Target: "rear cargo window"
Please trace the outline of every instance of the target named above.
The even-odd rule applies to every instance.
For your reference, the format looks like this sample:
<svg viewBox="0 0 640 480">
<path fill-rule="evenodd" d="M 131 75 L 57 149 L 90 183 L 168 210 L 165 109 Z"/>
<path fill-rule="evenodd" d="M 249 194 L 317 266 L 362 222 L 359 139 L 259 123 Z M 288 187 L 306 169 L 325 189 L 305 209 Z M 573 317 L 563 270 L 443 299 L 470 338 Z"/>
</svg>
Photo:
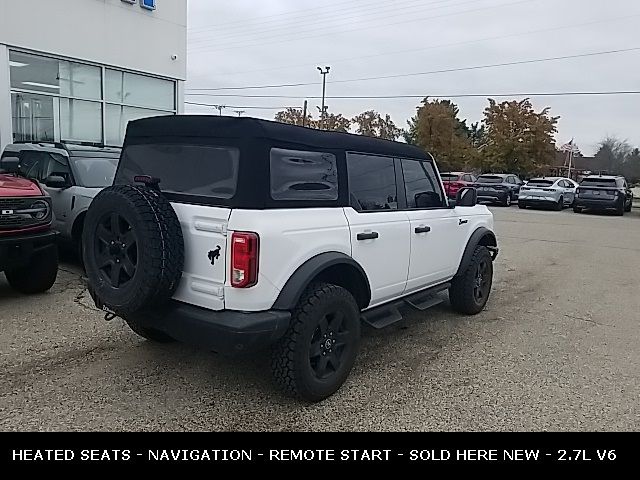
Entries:
<svg viewBox="0 0 640 480">
<path fill-rule="evenodd" d="M 535 186 L 548 187 L 554 184 L 555 182 L 551 180 L 530 180 L 527 184 L 527 186 Z"/>
<path fill-rule="evenodd" d="M 617 186 L 616 179 L 589 178 L 585 178 L 581 183 L 581 186 L 590 187 L 590 186 L 599 187 L 609 187 L 614 188 Z"/>
<path fill-rule="evenodd" d="M 290 150 L 272 148 L 270 158 L 271 196 L 274 200 L 338 200 L 338 191 L 336 157 L 332 154 L 327 153 Z"/>
<path fill-rule="evenodd" d="M 443 173 L 442 175 L 441 173 L 441 177 L 444 182 L 450 182 L 457 181 L 460 175 Z"/>
<path fill-rule="evenodd" d="M 494 176 L 479 176 L 477 180 L 478 183 L 503 183 L 504 179 L 502 177 Z"/>
<path fill-rule="evenodd" d="M 123 152 L 122 161 L 115 180 L 115 184 L 134 184 L 134 176 L 145 175 L 160 178 L 160 189 L 165 192 L 226 199 L 233 197 L 236 191 L 239 161 L 239 152 L 238 148 L 202 145 L 168 144 L 128 145 Z"/>
</svg>

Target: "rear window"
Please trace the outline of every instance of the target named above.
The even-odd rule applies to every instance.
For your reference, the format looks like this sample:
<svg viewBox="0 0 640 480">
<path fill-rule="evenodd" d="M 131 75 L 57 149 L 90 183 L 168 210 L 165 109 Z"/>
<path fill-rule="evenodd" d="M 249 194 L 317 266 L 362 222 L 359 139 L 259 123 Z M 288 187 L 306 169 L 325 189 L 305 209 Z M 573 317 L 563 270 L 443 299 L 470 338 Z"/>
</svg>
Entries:
<svg viewBox="0 0 640 480">
<path fill-rule="evenodd" d="M 160 179 L 160 189 L 165 192 L 226 199 L 233 197 L 236 191 L 239 163 L 239 152 L 238 148 L 203 145 L 164 144 L 128 145 L 123 152 L 121 165 L 116 178 L 115 184 L 132 184 L 136 175 L 149 175 Z"/>
<path fill-rule="evenodd" d="M 453 181 L 457 181 L 459 177 L 459 175 L 447 173 L 442 173 L 441 176 L 442 180 L 446 182 L 447 181 L 451 182 Z"/>
<path fill-rule="evenodd" d="M 591 178 L 587 178 L 582 181 L 580 185 L 583 186 L 588 187 L 592 186 L 597 187 L 609 187 L 614 188 L 617 186 L 616 179 Z"/>
<path fill-rule="evenodd" d="M 547 187 L 551 186 L 556 182 L 552 180 L 538 179 L 534 179 L 527 182 L 527 186 L 536 186 Z"/>
<path fill-rule="evenodd" d="M 494 176 L 480 176 L 476 181 L 479 183 L 503 183 L 504 179 L 502 177 Z"/>
<path fill-rule="evenodd" d="M 321 152 L 302 151 L 272 148 L 270 156 L 271 196 L 274 200 L 338 200 L 338 187 L 336 157 L 332 154 Z"/>
</svg>

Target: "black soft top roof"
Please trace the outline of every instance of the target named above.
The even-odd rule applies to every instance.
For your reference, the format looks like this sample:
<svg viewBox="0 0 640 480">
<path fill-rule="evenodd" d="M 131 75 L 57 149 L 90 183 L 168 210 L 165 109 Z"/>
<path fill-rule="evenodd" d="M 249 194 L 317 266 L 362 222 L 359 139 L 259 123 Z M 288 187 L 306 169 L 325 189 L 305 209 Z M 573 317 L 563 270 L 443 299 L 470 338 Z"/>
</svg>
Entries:
<svg viewBox="0 0 640 480">
<path fill-rule="evenodd" d="M 180 137 L 238 138 L 249 141 L 252 139 L 271 140 L 275 143 L 282 142 L 299 144 L 316 148 L 339 149 L 349 151 L 424 159 L 431 159 L 422 149 L 407 144 L 347 133 L 323 131 L 249 117 L 236 117 L 205 115 L 171 115 L 146 118 L 129 122 L 126 135 L 127 139 L 155 138 Z"/>
</svg>

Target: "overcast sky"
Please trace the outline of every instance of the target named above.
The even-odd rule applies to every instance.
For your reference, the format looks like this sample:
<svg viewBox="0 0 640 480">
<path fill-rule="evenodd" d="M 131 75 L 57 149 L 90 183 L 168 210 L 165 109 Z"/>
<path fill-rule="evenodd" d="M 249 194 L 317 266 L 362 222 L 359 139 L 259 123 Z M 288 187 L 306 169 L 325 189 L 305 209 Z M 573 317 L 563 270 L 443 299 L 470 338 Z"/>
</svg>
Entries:
<svg viewBox="0 0 640 480">
<path fill-rule="evenodd" d="M 429 95 L 494 94 L 578 91 L 617 91 L 640 90 L 640 50 L 553 61 L 377 80 L 341 82 L 347 80 L 445 70 L 640 47 L 640 1 L 636 0 L 319 0 L 235 0 L 231 1 L 189 0 L 189 24 L 187 102 L 230 105 L 222 113 L 235 116 L 234 110 L 245 110 L 245 115 L 272 119 L 277 110 L 249 108 L 301 106 L 306 97 L 315 115 L 321 100 L 310 98 L 321 95 L 321 77 L 315 66 L 332 66 L 327 81 L 327 96 L 361 96 L 416 95 L 416 98 L 386 99 L 328 99 L 329 110 L 350 117 L 368 109 L 390 114 L 398 126 L 405 127 L 422 97 Z M 551 114 L 559 117 L 557 141 L 562 144 L 574 137 L 586 156 L 594 153 L 597 143 L 607 135 L 615 135 L 640 147 L 640 95 L 609 96 L 531 97 L 537 110 L 551 106 Z M 453 98 L 460 108 L 460 116 L 472 123 L 482 119 L 486 98 Z M 196 92 L 192 89 L 273 85 L 311 82 L 297 87 Z M 218 112 L 211 107 L 186 105 L 187 113 Z M 295 98 L 255 98 L 212 95 L 283 95 Z M 500 100 L 522 97 L 495 97 Z"/>
</svg>

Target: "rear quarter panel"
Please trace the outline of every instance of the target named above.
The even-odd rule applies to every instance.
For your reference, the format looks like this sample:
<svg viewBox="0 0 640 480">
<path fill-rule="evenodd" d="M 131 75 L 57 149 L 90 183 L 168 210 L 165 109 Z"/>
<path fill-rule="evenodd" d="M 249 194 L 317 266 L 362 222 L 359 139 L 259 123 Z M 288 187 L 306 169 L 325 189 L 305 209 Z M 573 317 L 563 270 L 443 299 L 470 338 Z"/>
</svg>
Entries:
<svg viewBox="0 0 640 480">
<path fill-rule="evenodd" d="M 225 286 L 225 308 L 246 311 L 259 311 L 271 308 L 288 279 L 306 261 L 319 254 L 334 251 L 351 256 L 350 232 L 346 218 L 341 208 L 313 208 L 303 209 L 290 209 L 250 210 L 235 209 L 231 212 L 227 241 L 229 242 L 233 231 L 256 232 L 260 238 L 259 279 L 256 286 L 245 289 L 232 288 L 227 280 Z M 231 263 L 229 254 L 226 262 Z"/>
</svg>

